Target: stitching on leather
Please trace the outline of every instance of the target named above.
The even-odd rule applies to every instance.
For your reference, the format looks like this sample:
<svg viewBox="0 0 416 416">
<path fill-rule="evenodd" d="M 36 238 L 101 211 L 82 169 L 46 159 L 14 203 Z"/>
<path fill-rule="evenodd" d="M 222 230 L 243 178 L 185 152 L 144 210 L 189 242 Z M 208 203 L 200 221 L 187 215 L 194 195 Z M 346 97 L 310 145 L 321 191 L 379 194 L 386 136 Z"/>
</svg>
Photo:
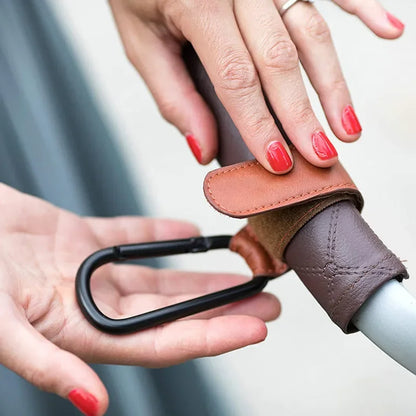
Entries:
<svg viewBox="0 0 416 416">
<path fill-rule="evenodd" d="M 208 177 L 207 182 L 207 189 L 213 200 L 217 206 L 230 213 L 235 214 L 248 214 L 256 212 L 260 209 L 267 209 L 275 207 L 283 203 L 299 198 L 310 195 L 314 193 L 323 191 L 328 190 L 333 190 L 348 186 L 356 189 L 355 185 L 351 182 L 335 184 L 336 185 L 330 185 L 299 194 L 265 205 L 258 206 L 247 210 L 240 210 L 234 211 L 229 209 L 222 205 L 214 195 L 211 184 L 214 178 L 228 173 L 236 170 L 245 169 L 249 167 L 258 165 L 258 162 L 250 162 L 241 166 L 233 167 L 229 169 L 222 169 Z"/>
<path fill-rule="evenodd" d="M 325 273 L 326 268 L 328 264 L 330 261 L 330 240 L 332 229 L 333 214 L 334 212 L 333 207 L 331 207 L 331 214 L 329 226 L 328 231 L 327 240 L 326 261 L 325 265 L 322 269 L 322 273 L 325 277 L 327 281 L 327 296 L 329 304 L 331 304 L 331 279 L 326 278 Z"/>
<path fill-rule="evenodd" d="M 370 271 L 373 266 L 362 266 L 350 267 L 336 266 L 338 270 L 339 269 L 345 269 L 345 271 L 339 272 L 336 274 L 341 275 L 356 274 L 365 272 Z M 297 270 L 306 271 L 313 273 L 315 273 L 323 270 L 323 268 L 321 267 L 299 267 L 295 265 L 292 267 Z M 326 266 L 330 265 L 332 263 L 328 263 Z M 382 269 L 384 268 L 379 268 Z"/>
<path fill-rule="evenodd" d="M 335 214 L 335 210 L 332 206 L 331 213 L 330 224 L 329 226 L 327 240 L 327 250 L 326 255 L 327 261 L 322 271 L 325 278 L 325 272 L 333 260 L 331 254 L 331 250 L 333 238 L 333 226 Z M 329 306 L 331 309 L 334 302 L 334 296 L 333 298 L 334 288 L 333 275 L 330 273 L 327 279 L 327 294 Z"/>
<path fill-rule="evenodd" d="M 393 253 L 388 253 L 380 260 L 375 264 L 371 266 L 369 270 L 367 270 L 364 274 L 360 274 L 356 280 L 345 289 L 338 299 L 338 300 L 334 306 L 331 310 L 331 314 L 335 317 L 339 315 L 335 311 L 347 294 L 355 287 L 358 282 L 370 272 L 376 270 L 384 270 L 393 271 L 395 268 L 385 267 L 378 267 L 379 265 L 393 257 L 394 257 Z M 345 275 L 350 272 L 344 272 L 342 273 L 334 273 L 334 275 Z"/>
<path fill-rule="evenodd" d="M 334 225 L 332 242 L 331 251 L 331 259 L 334 260 L 335 256 L 336 249 L 337 231 L 338 227 L 339 211 L 340 211 L 339 206 L 337 206 L 335 212 L 335 217 L 334 221 L 335 221 Z"/>
<path fill-rule="evenodd" d="M 307 266 L 299 267 L 295 265 L 291 267 L 295 268 L 293 269 L 300 270 L 314 272 L 322 271 L 322 267 L 311 267 Z"/>
<path fill-rule="evenodd" d="M 216 205 L 221 208 L 227 212 L 234 214 L 247 214 L 256 213 L 260 210 L 267 209 L 272 209 L 279 206 L 279 205 L 293 200 L 324 191 L 330 191 L 343 188 L 348 186 L 355 186 L 350 182 L 348 183 L 344 183 L 333 185 L 328 186 L 316 189 L 305 193 L 301 193 L 266 205 L 261 205 L 250 209 L 240 210 L 231 210 L 223 205 L 215 198 L 213 193 L 209 184 L 208 185 L 208 191 Z"/>
<path fill-rule="evenodd" d="M 339 276 L 347 276 L 353 274 L 360 274 L 364 272 L 362 271 L 356 270 L 358 271 L 346 271 L 339 273 L 336 274 Z M 366 273 L 367 273 L 371 271 L 380 271 L 386 270 L 388 271 L 393 270 L 395 269 L 389 266 L 390 267 L 377 267 L 376 269 L 372 268 L 371 270 L 367 270 Z M 384 260 L 388 260 L 391 258 L 389 257 Z"/>
<path fill-rule="evenodd" d="M 332 234 L 331 251 L 331 257 L 330 257 L 332 264 L 336 265 L 335 264 L 336 243 L 337 235 L 338 224 L 339 214 L 339 206 L 336 206 L 336 208 L 334 211 L 334 218 Z M 334 306 L 335 300 L 335 288 L 334 275 L 330 273 L 331 279 L 330 278 L 331 286 L 331 295 L 330 304 Z"/>
</svg>

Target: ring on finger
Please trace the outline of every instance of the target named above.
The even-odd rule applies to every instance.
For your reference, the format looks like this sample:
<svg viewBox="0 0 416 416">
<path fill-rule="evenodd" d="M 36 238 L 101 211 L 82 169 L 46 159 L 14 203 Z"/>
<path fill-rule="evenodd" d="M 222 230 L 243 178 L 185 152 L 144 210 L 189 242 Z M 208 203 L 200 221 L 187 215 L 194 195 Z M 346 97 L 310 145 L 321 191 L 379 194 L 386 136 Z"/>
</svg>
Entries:
<svg viewBox="0 0 416 416">
<path fill-rule="evenodd" d="M 313 0 L 288 0 L 280 7 L 279 12 L 280 16 L 282 16 L 288 11 L 290 7 L 294 6 L 298 1 L 301 1 L 309 3 L 313 3 L 315 1 Z"/>
</svg>

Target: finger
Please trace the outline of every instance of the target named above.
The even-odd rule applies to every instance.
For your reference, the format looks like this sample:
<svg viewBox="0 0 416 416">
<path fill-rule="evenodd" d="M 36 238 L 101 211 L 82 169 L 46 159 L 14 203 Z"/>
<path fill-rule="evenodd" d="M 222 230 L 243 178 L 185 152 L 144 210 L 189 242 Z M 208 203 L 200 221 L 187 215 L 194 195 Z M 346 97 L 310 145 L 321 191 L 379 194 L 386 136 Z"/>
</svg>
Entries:
<svg viewBox="0 0 416 416">
<path fill-rule="evenodd" d="M 276 125 L 267 107 L 256 69 L 242 38 L 230 3 L 218 0 L 207 2 L 193 2 L 191 7 L 176 18 L 181 22 L 181 29 L 187 39 L 191 41 L 215 88 L 216 93 L 251 151 L 256 158 L 265 168 L 274 173 L 287 173 L 293 166 L 290 151 Z"/>
<path fill-rule="evenodd" d="M 132 294 L 143 293 L 163 294 L 168 296 L 186 293 L 208 293 L 220 290 L 247 282 L 250 278 L 243 275 L 224 273 L 205 273 L 152 268 L 143 266 L 129 265 L 111 265 L 112 269 L 109 272 L 113 286 L 116 288 L 121 296 L 127 296 Z"/>
<path fill-rule="evenodd" d="M 255 1 L 243 0 L 235 4 L 236 16 L 247 46 L 253 58 L 259 73 L 262 85 L 265 90 L 271 104 L 290 139 L 302 155 L 311 163 L 317 166 L 324 167 L 330 166 L 337 161 L 337 152 L 326 136 L 322 127 L 314 114 L 305 89 L 299 66 L 297 51 L 279 15 L 276 7 L 272 0 Z M 259 35 L 259 23 L 262 29 Z"/>
<path fill-rule="evenodd" d="M 359 17 L 365 25 L 369 27 L 377 36 L 388 39 L 394 39 L 402 35 L 404 28 L 404 24 L 396 17 L 385 10 L 377 0 L 335 0 L 333 1 L 346 11 Z"/>
<path fill-rule="evenodd" d="M 276 319 L 280 313 L 280 304 L 276 297 L 271 294 L 266 293 L 262 293 L 258 295 L 248 299 L 233 303 L 194 315 L 190 316 L 184 319 L 207 319 L 218 316 L 225 315 L 244 315 L 256 317 L 264 321 L 268 321 Z M 206 293 L 187 293 L 179 295 L 170 296 L 155 294 L 136 294 L 123 297 L 118 301 L 119 314 L 110 317 L 116 319 L 125 318 L 151 311 L 199 297 Z M 98 306 L 105 312 L 99 303 L 97 301 Z"/>
<path fill-rule="evenodd" d="M 147 365 L 160 366 L 160 361 L 165 365 L 181 362 L 200 357 L 213 356 L 218 355 L 253 344 L 263 341 L 267 335 L 267 329 L 263 321 L 251 317 L 237 316 L 227 316 L 205 320 L 183 321 L 177 322 L 173 325 L 167 325 L 159 329 L 156 334 L 156 338 L 154 344 L 158 345 L 160 360 L 156 360 L 150 356 L 150 361 Z"/>
<path fill-rule="evenodd" d="M 1 320 L 0 359 L 2 364 L 42 390 L 55 393 L 69 400 L 85 414 L 97 416 L 103 415 L 108 406 L 108 396 L 104 386 L 96 374 L 89 366 L 74 355 L 59 348 L 47 340 L 29 324 L 16 308 L 14 303 L 2 296 Z"/>
<path fill-rule="evenodd" d="M 199 163 L 206 164 L 214 158 L 217 152 L 217 131 L 214 117 L 195 87 L 185 67 L 181 54 L 181 44 L 172 37 L 166 35 L 166 31 L 157 34 L 157 27 L 153 31 L 138 19 L 132 20 L 128 13 L 122 11 L 115 14 L 121 36 L 128 58 L 141 75 L 153 96 L 163 117 L 178 128 L 185 137 L 192 152 Z M 117 7 L 117 2 L 112 2 L 113 7 Z"/>
<path fill-rule="evenodd" d="M 185 319 L 209 319 L 218 316 L 236 315 L 257 317 L 258 318 L 265 322 L 269 322 L 278 318 L 281 312 L 281 305 L 278 299 L 271 293 L 262 292 L 252 297 L 217 308 L 213 309 L 191 316 Z"/>
<path fill-rule="evenodd" d="M 70 343 L 77 355 L 83 355 L 88 361 L 129 365 L 137 365 L 157 367 L 177 364 L 194 358 L 217 355 L 263 341 L 268 333 L 264 322 L 260 319 L 248 316 L 222 316 L 207 320 L 181 320 L 122 337 L 108 335 L 97 338 L 98 331 L 93 331 L 94 341 L 86 348 L 66 336 L 66 343 Z"/>
<path fill-rule="evenodd" d="M 309 78 L 319 97 L 329 123 L 335 135 L 340 139 L 347 142 L 356 141 L 361 135 L 361 126 L 353 109 L 350 95 L 342 72 L 334 45 L 326 22 L 315 8 L 305 4 L 299 4 L 289 10 L 283 17 L 285 24 L 297 48 L 302 63 Z"/>
<path fill-rule="evenodd" d="M 100 246 L 104 247 L 114 245 L 157 241 L 186 238 L 199 235 L 199 231 L 197 227 L 189 222 L 166 219 L 156 219 L 143 217 L 124 216 L 112 218 L 86 217 L 84 219 L 97 239 Z"/>
<path fill-rule="evenodd" d="M 17 229 L 27 233 L 44 234 L 55 228 L 59 213 L 64 211 L 58 209 L 50 203 L 31 195 L 26 194 L 0 182 L 0 191 L 1 195 L 0 202 L 0 209 L 3 215 L 0 218 L 0 228 L 6 230 L 12 230 L 14 233 Z M 45 218 L 49 219 L 45 224 Z"/>
</svg>

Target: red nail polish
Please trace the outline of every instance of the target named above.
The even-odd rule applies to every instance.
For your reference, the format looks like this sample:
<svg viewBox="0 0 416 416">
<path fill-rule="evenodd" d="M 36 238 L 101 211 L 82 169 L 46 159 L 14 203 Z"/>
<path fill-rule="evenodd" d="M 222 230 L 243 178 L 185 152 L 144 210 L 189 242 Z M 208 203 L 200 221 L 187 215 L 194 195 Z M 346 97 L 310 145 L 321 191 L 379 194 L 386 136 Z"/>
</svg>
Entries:
<svg viewBox="0 0 416 416">
<path fill-rule="evenodd" d="M 283 144 L 277 141 L 275 141 L 270 143 L 268 147 L 266 156 L 269 163 L 273 170 L 277 172 L 282 172 L 286 171 L 291 168 L 293 163 Z"/>
<path fill-rule="evenodd" d="M 323 131 L 318 131 L 312 134 L 312 144 L 315 152 L 321 160 L 327 160 L 335 157 L 338 155 L 336 150 L 332 143 L 331 143 Z"/>
<path fill-rule="evenodd" d="M 386 12 L 386 15 L 391 24 L 396 28 L 400 30 L 403 30 L 405 26 L 400 20 L 388 12 Z"/>
<path fill-rule="evenodd" d="M 360 133 L 362 130 L 362 128 L 356 115 L 351 105 L 347 105 L 349 106 L 345 107 L 342 113 L 342 124 L 347 134 L 352 135 Z"/>
<path fill-rule="evenodd" d="M 188 144 L 194 156 L 200 164 L 201 162 L 202 164 L 202 155 L 200 146 L 198 142 L 194 137 L 192 134 L 186 134 L 186 137 L 185 135 Z"/>
<path fill-rule="evenodd" d="M 68 398 L 74 406 L 78 408 L 84 415 L 89 416 L 96 416 L 98 411 L 98 401 L 94 396 L 82 389 L 74 389 L 68 394 Z"/>
</svg>

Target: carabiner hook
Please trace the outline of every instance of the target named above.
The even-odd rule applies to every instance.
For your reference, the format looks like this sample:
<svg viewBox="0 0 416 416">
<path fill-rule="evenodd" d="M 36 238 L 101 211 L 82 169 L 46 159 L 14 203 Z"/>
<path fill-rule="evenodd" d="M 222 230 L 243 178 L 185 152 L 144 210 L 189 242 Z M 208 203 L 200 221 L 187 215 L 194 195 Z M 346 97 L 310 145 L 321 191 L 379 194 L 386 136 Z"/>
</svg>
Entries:
<svg viewBox="0 0 416 416">
<path fill-rule="evenodd" d="M 101 266 L 107 263 L 161 256 L 167 256 L 177 254 L 206 252 L 210 250 L 228 248 L 232 236 L 225 235 L 221 236 L 199 237 L 185 239 L 115 246 L 97 251 L 84 260 L 77 272 L 76 281 L 76 298 L 83 313 L 91 324 L 102 331 L 114 334 L 124 334 L 142 330 L 227 304 L 241 300 L 259 293 L 274 276 L 254 276 L 252 280 L 240 285 L 175 304 L 128 318 L 118 319 L 109 318 L 100 311 L 93 300 L 90 287 L 90 282 L 93 272 Z"/>
</svg>

